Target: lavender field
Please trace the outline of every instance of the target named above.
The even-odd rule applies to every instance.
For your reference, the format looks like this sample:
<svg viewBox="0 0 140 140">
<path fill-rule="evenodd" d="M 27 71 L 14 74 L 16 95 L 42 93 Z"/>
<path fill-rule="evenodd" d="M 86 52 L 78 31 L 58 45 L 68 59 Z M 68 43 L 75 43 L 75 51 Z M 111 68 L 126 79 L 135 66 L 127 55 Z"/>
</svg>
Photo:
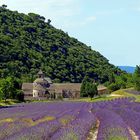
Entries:
<svg viewBox="0 0 140 140">
<path fill-rule="evenodd" d="M 110 101 L 93 103 L 83 102 L 65 102 L 43 103 L 37 103 L 21 104 L 9 107 L 10 108 L 0 108 L 0 140 L 97 140 L 138 140 L 140 137 L 140 103 L 136 103 L 133 98 L 124 98 L 122 99 L 117 99 Z"/>
</svg>

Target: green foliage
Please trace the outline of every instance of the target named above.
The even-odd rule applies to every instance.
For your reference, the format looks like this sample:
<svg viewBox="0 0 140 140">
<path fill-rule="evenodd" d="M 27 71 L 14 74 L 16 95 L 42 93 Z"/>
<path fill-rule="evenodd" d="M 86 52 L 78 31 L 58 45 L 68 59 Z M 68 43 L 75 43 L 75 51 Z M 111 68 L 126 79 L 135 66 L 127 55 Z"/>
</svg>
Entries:
<svg viewBox="0 0 140 140">
<path fill-rule="evenodd" d="M 6 101 L 8 99 L 16 99 L 20 101 L 23 101 L 24 100 L 24 96 L 21 90 L 21 84 L 18 82 L 20 81 L 12 77 L 8 77 L 6 78 L 0 79 L 0 98 L 1 100 L 5 100 Z"/>
<path fill-rule="evenodd" d="M 91 100 L 95 95 L 98 95 L 97 85 L 91 82 L 88 82 L 86 85 L 86 94 L 90 96 Z"/>
<path fill-rule="evenodd" d="M 23 91 L 19 90 L 16 91 L 16 95 L 15 99 L 17 99 L 19 101 L 23 102 L 24 100 L 24 95 Z"/>
<path fill-rule="evenodd" d="M 123 128 L 119 127 L 110 127 L 104 131 L 108 132 L 106 133 L 108 134 L 105 138 L 105 140 L 128 140 L 128 138 L 126 136 L 122 135 L 122 132 L 126 132 L 125 131 Z"/>
<path fill-rule="evenodd" d="M 110 91 L 111 92 L 115 91 L 119 89 L 121 89 L 130 88 L 134 86 L 133 79 L 132 78 L 132 74 L 122 73 L 119 75 L 115 75 L 117 76 L 113 75 L 113 77 L 111 73 L 111 77 L 110 75 L 109 79 L 113 79 L 114 80 L 110 80 L 108 81 L 110 82 L 106 82 L 104 85 L 107 86 Z M 112 82 L 111 83 L 110 81 L 114 81 Z"/>
<path fill-rule="evenodd" d="M 91 80 L 88 76 L 85 76 L 82 82 L 81 88 L 80 91 L 80 96 L 83 97 L 88 97 L 87 90 L 87 84 L 92 81 Z"/>
<path fill-rule="evenodd" d="M 78 83 L 82 81 L 86 74 L 97 82 L 103 83 L 109 80 L 108 73 L 112 73 L 115 75 L 122 72 L 113 65 L 109 64 L 108 60 L 102 55 L 100 53 L 93 50 L 91 48 L 80 42 L 76 39 L 71 37 L 66 33 L 53 27 L 50 23 L 52 22 L 49 18 L 47 22 L 45 22 L 45 18 L 37 14 L 31 13 L 27 15 L 6 9 L 6 6 L 2 6 L 0 9 L 0 70 L 0 77 L 14 76 L 18 78 L 22 79 L 23 82 L 32 82 L 36 78 L 36 74 L 40 68 L 47 73 L 44 73 L 48 76 L 54 81 L 61 82 L 74 82 Z"/>
<path fill-rule="evenodd" d="M 140 91 L 140 66 L 136 66 L 136 69 L 134 75 L 133 74 L 135 88 L 136 90 Z"/>
<path fill-rule="evenodd" d="M 116 81 L 116 82 L 109 85 L 108 88 L 110 91 L 111 92 L 121 89 L 125 89 L 126 87 L 126 83 L 124 81 L 120 80 Z"/>
<path fill-rule="evenodd" d="M 110 91 L 111 92 L 115 91 L 120 89 L 120 85 L 117 83 L 113 83 L 109 85 L 108 88 Z"/>
<path fill-rule="evenodd" d="M 13 90 L 14 92 L 14 87 L 12 83 L 12 79 L 13 78 L 9 77 L 5 79 L 2 79 L 0 82 L 0 91 L 1 99 L 5 99 L 3 100 L 7 101 L 5 100 L 11 97 L 14 96 Z"/>
<path fill-rule="evenodd" d="M 109 76 L 109 82 L 110 84 L 115 83 L 115 77 L 114 73 L 111 73 Z"/>
<path fill-rule="evenodd" d="M 127 88 L 134 87 L 133 75 L 131 74 L 127 74 L 127 85 L 126 86 Z"/>
<path fill-rule="evenodd" d="M 2 7 L 3 8 L 7 8 L 7 5 L 3 4 Z"/>
<path fill-rule="evenodd" d="M 97 85 L 94 83 L 93 82 L 89 77 L 85 76 L 85 78 L 83 79 L 81 87 L 80 92 L 81 97 L 86 97 L 90 96 L 91 98 L 91 100 L 94 96 L 98 94 Z"/>
</svg>

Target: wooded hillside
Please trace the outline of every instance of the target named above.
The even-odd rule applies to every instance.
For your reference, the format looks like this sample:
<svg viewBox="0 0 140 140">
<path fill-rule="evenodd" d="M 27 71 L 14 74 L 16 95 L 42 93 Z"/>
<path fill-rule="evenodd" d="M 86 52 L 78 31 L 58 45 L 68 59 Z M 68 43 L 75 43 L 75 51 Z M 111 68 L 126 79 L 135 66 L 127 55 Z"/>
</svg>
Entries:
<svg viewBox="0 0 140 140">
<path fill-rule="evenodd" d="M 5 6 L 1 6 L 0 9 L 0 77 L 6 77 L 12 75 L 22 79 L 24 81 L 33 81 L 39 69 L 42 69 L 46 74 L 48 76 L 55 82 L 81 82 L 86 75 L 102 83 L 107 81 L 110 73 L 118 74 L 121 71 L 113 65 L 111 65 L 107 59 L 97 51 L 91 49 L 91 47 L 85 45 L 84 43 L 80 42 L 76 39 L 71 37 L 66 33 L 61 30 L 57 29 L 51 25 L 51 20 L 45 20 L 45 18 L 37 14 L 31 13 L 27 15 L 13 11 L 8 10 Z"/>
</svg>

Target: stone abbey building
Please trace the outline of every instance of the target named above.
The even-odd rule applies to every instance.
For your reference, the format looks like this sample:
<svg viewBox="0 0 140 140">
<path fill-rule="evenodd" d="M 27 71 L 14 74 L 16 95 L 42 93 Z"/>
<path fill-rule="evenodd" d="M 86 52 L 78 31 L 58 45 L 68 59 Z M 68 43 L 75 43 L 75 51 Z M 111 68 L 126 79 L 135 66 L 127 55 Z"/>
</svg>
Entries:
<svg viewBox="0 0 140 140">
<path fill-rule="evenodd" d="M 25 99 L 56 99 L 61 97 L 66 98 L 80 98 L 80 93 L 81 83 L 52 83 L 51 79 L 47 77 L 45 77 L 44 73 L 40 70 L 38 73 L 38 78 L 32 83 L 23 83 L 22 88 L 23 91 L 25 96 Z M 98 88 L 98 92 L 101 94 L 107 92 L 107 88 L 103 86 L 99 86 Z"/>
</svg>

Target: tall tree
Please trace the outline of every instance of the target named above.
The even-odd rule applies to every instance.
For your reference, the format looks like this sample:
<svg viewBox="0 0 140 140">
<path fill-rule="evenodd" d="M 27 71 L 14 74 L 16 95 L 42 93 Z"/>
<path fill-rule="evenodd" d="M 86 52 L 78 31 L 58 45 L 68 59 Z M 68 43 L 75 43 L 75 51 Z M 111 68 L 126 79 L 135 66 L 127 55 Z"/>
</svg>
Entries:
<svg viewBox="0 0 140 140">
<path fill-rule="evenodd" d="M 98 95 L 97 85 L 94 83 L 88 82 L 86 86 L 86 93 L 91 99 L 91 101 L 94 96 Z"/>
<path fill-rule="evenodd" d="M 7 8 L 7 5 L 3 4 L 2 7 L 3 8 Z"/>
<path fill-rule="evenodd" d="M 87 91 L 88 87 L 87 87 L 89 82 L 91 81 L 88 76 L 85 76 L 82 82 L 81 89 L 80 88 L 80 93 L 81 97 L 87 97 L 88 96 Z"/>
<path fill-rule="evenodd" d="M 21 90 L 21 82 L 15 78 L 11 77 L 6 77 L 8 78 L 2 79 L 0 81 L 0 99 L 2 99 L 6 101 L 8 99 L 16 99 L 20 101 L 23 101 L 24 100 L 24 96 L 22 91 Z"/>
<path fill-rule="evenodd" d="M 9 77 L 5 79 L 2 79 L 0 82 L 0 90 L 1 98 L 5 100 L 6 101 L 9 97 L 10 99 L 10 97 L 14 91 L 14 87 L 12 83 L 12 79 Z"/>
<path fill-rule="evenodd" d="M 51 21 L 49 18 L 47 22 L 48 24 L 49 26 L 51 22 Z"/>
<path fill-rule="evenodd" d="M 134 73 L 134 79 L 135 89 L 139 91 L 140 91 L 140 66 L 137 65 Z"/>
</svg>

